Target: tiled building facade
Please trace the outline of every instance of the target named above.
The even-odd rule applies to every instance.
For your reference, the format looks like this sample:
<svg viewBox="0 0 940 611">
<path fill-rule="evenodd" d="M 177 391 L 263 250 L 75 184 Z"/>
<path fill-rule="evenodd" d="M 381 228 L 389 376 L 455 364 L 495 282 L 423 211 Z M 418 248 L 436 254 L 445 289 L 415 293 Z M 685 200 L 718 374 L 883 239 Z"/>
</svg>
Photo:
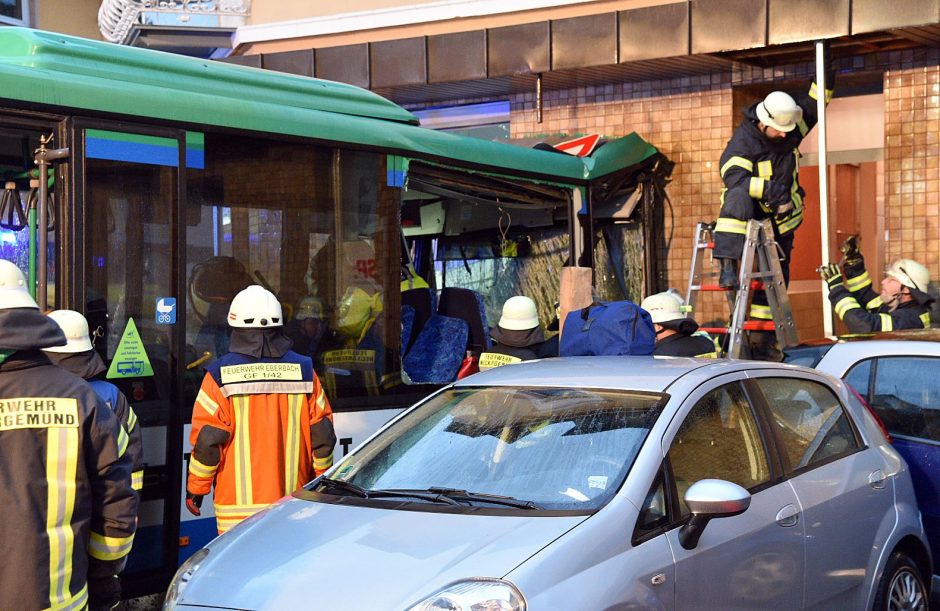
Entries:
<svg viewBox="0 0 940 611">
<path fill-rule="evenodd" d="M 511 129 L 514 138 L 600 133 L 611 138 L 636 131 L 676 163 L 668 190 L 673 210 L 665 214 L 670 247 L 664 258 L 667 263 L 668 284 L 684 292 L 688 282 L 695 222 L 715 220 L 722 186 L 716 163 L 740 118 L 733 102 L 733 87 L 798 79 L 808 82 L 813 74 L 811 64 L 763 70 L 743 66 L 731 73 L 589 87 L 545 93 L 541 124 L 537 120 L 534 93 L 511 97 Z M 940 49 L 907 51 L 849 59 L 840 65 L 840 72 L 883 69 L 884 125 L 884 260 L 889 262 L 902 257 L 916 258 L 928 266 L 934 279 L 940 277 L 940 77 Z M 790 292 L 802 337 L 822 335 L 821 297 L 818 285 L 796 282 Z M 706 299 L 697 316 L 703 321 L 727 315 L 724 300 Z M 798 232 L 794 256 L 821 258 L 819 251 L 800 250 L 802 228 Z M 861 223 L 873 222 L 876 218 L 860 218 Z M 814 167 L 804 168 L 803 173 L 819 171 Z"/>
</svg>

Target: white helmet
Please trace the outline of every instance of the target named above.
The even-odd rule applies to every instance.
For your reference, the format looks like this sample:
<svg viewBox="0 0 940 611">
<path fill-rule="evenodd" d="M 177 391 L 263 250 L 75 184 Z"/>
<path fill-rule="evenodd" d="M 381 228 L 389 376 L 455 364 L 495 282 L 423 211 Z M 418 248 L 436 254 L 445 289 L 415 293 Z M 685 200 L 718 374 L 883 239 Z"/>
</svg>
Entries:
<svg viewBox="0 0 940 611">
<path fill-rule="evenodd" d="M 756 112 L 760 122 L 781 132 L 791 132 L 802 118 L 803 112 L 792 97 L 783 91 L 774 91 L 767 95 L 763 101 L 757 105 Z"/>
<path fill-rule="evenodd" d="M 649 312 L 653 323 L 659 324 L 685 318 L 681 308 L 683 304 L 681 298 L 675 293 L 671 291 L 667 291 L 648 296 L 641 302 L 641 308 Z"/>
<path fill-rule="evenodd" d="M 527 330 L 536 328 L 540 324 L 535 303 L 532 299 L 524 296 L 515 296 L 510 298 L 504 303 L 500 320 L 498 326 L 504 329 L 511 330 Z"/>
<path fill-rule="evenodd" d="M 81 313 L 70 310 L 57 310 L 48 314 L 49 318 L 53 319 L 63 331 L 67 340 L 67 345 L 44 348 L 43 351 L 59 353 L 77 353 L 89 351 L 93 349 L 87 321 Z"/>
<path fill-rule="evenodd" d="M 5 260 L 0 260 L 0 310 L 4 309 L 25 308 L 40 309 L 28 290 L 26 278 L 21 270 L 12 262 Z"/>
<path fill-rule="evenodd" d="M 283 326 L 283 321 L 281 304 L 271 292 L 258 285 L 251 285 L 239 292 L 233 299 L 230 306 L 228 317 L 229 326 L 237 328 L 265 328 Z"/>
<path fill-rule="evenodd" d="M 930 279 L 930 274 L 928 270 L 925 266 L 914 260 L 910 259 L 899 259 L 893 263 L 886 272 L 886 275 L 893 278 L 906 287 L 916 289 L 922 292 L 926 292 Z"/>
</svg>

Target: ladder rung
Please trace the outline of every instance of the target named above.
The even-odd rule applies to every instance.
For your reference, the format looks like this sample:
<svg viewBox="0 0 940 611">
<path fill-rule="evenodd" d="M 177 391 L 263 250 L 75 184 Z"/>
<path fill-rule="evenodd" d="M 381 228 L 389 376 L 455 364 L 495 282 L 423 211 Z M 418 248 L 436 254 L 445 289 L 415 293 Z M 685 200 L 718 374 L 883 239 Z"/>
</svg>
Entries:
<svg viewBox="0 0 940 611">
<path fill-rule="evenodd" d="M 775 324 L 773 321 L 755 320 L 749 320 L 744 322 L 743 329 L 749 331 L 775 331 Z M 715 334 L 720 335 L 727 334 L 729 330 L 727 327 L 699 327 L 700 330 L 710 334 Z"/>
<path fill-rule="evenodd" d="M 720 291 L 724 292 L 729 291 L 734 289 L 720 287 L 719 285 L 716 284 L 712 285 L 701 285 L 697 287 L 693 287 L 693 290 L 708 291 Z"/>
</svg>

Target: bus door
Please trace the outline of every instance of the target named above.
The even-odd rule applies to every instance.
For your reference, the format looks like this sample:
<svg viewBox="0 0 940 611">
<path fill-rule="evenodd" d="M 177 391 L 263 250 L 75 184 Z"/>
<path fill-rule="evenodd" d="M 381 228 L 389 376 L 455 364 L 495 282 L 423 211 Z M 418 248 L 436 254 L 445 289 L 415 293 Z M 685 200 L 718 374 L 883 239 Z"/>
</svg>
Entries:
<svg viewBox="0 0 940 611">
<path fill-rule="evenodd" d="M 72 140 L 77 184 L 75 208 L 77 240 L 83 243 L 84 258 L 79 286 L 83 288 L 82 304 L 95 338 L 95 345 L 108 367 L 107 378 L 127 396 L 142 428 L 145 464 L 137 535 L 123 576 L 125 597 L 147 592 L 166 583 L 178 565 L 182 440 L 180 414 L 185 358 L 181 351 L 185 314 L 176 307 L 183 300 L 179 273 L 186 231 L 179 218 L 185 193 L 185 174 L 179 166 L 200 163 L 199 155 L 187 150 L 185 131 L 76 120 Z"/>
</svg>

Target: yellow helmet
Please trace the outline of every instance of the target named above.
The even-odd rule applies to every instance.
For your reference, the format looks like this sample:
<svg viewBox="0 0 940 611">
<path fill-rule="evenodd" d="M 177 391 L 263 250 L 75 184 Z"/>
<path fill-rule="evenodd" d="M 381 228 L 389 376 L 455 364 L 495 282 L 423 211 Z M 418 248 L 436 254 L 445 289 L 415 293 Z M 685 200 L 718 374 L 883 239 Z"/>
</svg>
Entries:
<svg viewBox="0 0 940 611">
<path fill-rule="evenodd" d="M 360 338 L 383 309 L 380 294 L 369 295 L 366 291 L 358 287 L 349 287 L 346 291 L 338 306 L 337 321 L 337 330 L 348 338 Z"/>
</svg>

